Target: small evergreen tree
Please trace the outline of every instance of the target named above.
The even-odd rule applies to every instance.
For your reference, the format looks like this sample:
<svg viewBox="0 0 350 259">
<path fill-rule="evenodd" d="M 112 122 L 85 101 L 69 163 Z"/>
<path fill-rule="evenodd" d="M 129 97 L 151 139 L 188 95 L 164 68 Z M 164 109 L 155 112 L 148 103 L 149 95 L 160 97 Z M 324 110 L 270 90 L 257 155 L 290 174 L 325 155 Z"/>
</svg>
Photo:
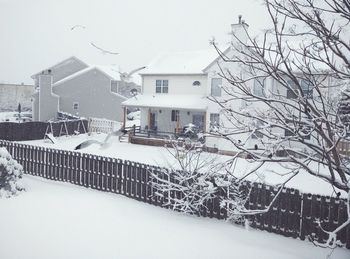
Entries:
<svg viewBox="0 0 350 259">
<path fill-rule="evenodd" d="M 18 192 L 23 190 L 24 189 L 18 182 L 18 181 L 21 177 L 22 179 L 23 169 L 21 165 L 17 163 L 17 161 L 12 158 L 8 151 L 4 147 L 0 147 L 0 197 L 11 197 L 12 195 L 16 195 Z"/>
<path fill-rule="evenodd" d="M 18 118 L 20 122 L 21 119 L 21 105 L 19 102 L 17 110 L 18 112 Z"/>
</svg>

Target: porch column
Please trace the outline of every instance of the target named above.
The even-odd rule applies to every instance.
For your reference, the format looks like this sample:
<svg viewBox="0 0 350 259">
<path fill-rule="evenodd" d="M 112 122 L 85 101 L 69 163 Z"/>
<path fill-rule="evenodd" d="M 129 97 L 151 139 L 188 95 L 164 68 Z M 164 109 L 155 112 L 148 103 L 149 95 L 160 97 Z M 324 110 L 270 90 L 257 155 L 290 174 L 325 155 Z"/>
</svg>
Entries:
<svg viewBox="0 0 350 259">
<path fill-rule="evenodd" d="M 148 130 L 152 129 L 151 128 L 151 110 L 149 107 L 148 112 Z"/>
<path fill-rule="evenodd" d="M 206 133 L 207 125 L 207 112 L 204 112 L 204 119 L 203 128 L 203 132 Z"/>
</svg>

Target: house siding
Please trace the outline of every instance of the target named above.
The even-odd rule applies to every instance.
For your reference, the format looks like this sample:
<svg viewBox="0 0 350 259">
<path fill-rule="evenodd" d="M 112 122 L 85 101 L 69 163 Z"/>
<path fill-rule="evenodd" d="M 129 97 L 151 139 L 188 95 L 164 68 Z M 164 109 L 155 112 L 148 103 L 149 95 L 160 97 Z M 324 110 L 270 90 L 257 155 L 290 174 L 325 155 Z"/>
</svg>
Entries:
<svg viewBox="0 0 350 259">
<path fill-rule="evenodd" d="M 156 94 L 156 80 L 169 80 L 169 90 L 168 94 L 178 94 L 195 95 L 199 95 L 203 96 L 206 94 L 207 80 L 207 74 L 201 75 L 143 75 L 142 80 L 143 78 L 143 94 Z M 198 81 L 201 83 L 200 86 L 193 86 L 193 81 Z"/>
<path fill-rule="evenodd" d="M 96 69 L 93 69 L 75 78 L 73 78 L 59 85 L 53 87 L 53 91 L 60 96 L 60 104 L 59 109 L 62 111 L 78 115 L 84 117 L 93 117 L 104 118 L 117 121 L 123 121 L 123 111 L 121 107 L 121 102 L 125 100 L 122 96 L 112 93 L 110 87 L 111 79 L 103 73 Z M 73 110 L 73 103 L 79 103 L 79 110 Z"/>
</svg>

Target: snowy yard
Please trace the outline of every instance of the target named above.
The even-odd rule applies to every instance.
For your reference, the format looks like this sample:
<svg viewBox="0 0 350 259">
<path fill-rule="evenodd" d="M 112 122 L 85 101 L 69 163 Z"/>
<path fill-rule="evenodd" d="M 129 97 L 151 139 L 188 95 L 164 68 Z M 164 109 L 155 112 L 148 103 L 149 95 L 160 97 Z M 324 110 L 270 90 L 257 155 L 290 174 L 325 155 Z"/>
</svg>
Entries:
<svg viewBox="0 0 350 259">
<path fill-rule="evenodd" d="M 118 195 L 91 190 L 64 183 L 51 181 L 36 177 L 25 175 L 23 181 L 27 191 L 14 198 L 6 199 L 0 199 L 0 227 L 1 231 L 0 246 L 0 258 L 8 259 L 75 258 L 191 258 L 217 258 L 304 259 L 325 259 L 332 251 L 315 247 L 310 243 L 252 229 L 248 230 L 225 222 L 213 219 L 193 217 L 184 215 L 129 199 Z M 336 249 L 333 253 L 331 258 L 350 258 L 350 251 L 345 249 Z"/>
<path fill-rule="evenodd" d="M 124 142 L 119 142 L 118 137 L 112 137 L 108 143 L 102 147 L 96 144 L 87 147 L 81 150 L 81 152 L 133 161 L 163 167 L 176 166 L 176 161 L 169 151 L 163 147 L 158 147 L 142 145 L 132 144 Z M 314 177 L 304 172 L 300 172 L 297 176 L 287 183 L 286 187 L 296 188 L 303 192 L 307 192 L 315 194 L 334 196 L 334 191 L 330 185 L 322 180 Z M 64 136 L 57 139 L 57 143 L 53 144 L 47 140 L 37 140 L 20 142 L 27 144 L 65 150 L 72 150 L 83 141 L 92 139 L 102 141 L 106 138 L 106 134 L 97 134 L 95 133 L 90 136 L 86 134 L 75 136 Z M 281 175 L 288 170 L 277 164 L 266 164 L 260 168 L 256 174 L 251 175 L 248 179 L 269 184 L 278 184 L 284 181 L 290 175 Z M 244 159 L 240 159 L 235 168 L 235 174 L 240 175 L 244 174 L 248 169 L 256 166 L 255 164 L 249 163 Z M 204 153 L 203 159 L 213 159 L 217 162 L 222 161 L 226 161 L 232 157 L 221 155 L 208 153 Z M 341 192 L 343 197 L 347 197 L 345 193 Z M 272 170 L 279 173 L 273 173 Z"/>
<path fill-rule="evenodd" d="M 19 122 L 19 117 L 18 112 L 0 112 L 0 122 L 6 122 L 4 121 L 15 122 Z M 31 118 L 31 112 L 22 112 L 21 115 L 21 122 L 29 121 L 33 120 Z"/>
</svg>

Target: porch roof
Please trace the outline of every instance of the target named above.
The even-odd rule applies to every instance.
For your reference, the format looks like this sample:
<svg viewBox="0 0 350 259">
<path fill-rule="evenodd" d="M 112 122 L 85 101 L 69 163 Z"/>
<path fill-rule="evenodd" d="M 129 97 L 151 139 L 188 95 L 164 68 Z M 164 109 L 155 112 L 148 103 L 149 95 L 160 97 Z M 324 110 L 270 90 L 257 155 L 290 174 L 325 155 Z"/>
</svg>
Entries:
<svg viewBox="0 0 350 259">
<path fill-rule="evenodd" d="M 208 100 L 205 96 L 193 95 L 180 95 L 158 94 L 152 95 L 138 95 L 134 97 L 130 98 L 122 103 L 123 106 L 132 107 L 166 108 L 177 109 L 195 110 L 206 111 L 208 104 Z"/>
</svg>

